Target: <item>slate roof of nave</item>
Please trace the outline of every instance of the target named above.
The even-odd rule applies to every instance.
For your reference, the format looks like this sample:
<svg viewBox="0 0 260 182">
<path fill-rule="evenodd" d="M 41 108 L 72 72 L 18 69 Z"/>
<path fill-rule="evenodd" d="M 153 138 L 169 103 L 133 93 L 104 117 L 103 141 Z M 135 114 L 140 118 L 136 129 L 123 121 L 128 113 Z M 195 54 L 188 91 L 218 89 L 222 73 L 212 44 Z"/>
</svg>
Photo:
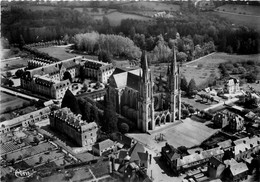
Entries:
<svg viewBox="0 0 260 182">
<path fill-rule="evenodd" d="M 116 68 L 111 77 L 114 81 L 114 84 L 115 82 L 117 88 L 128 87 L 134 89 L 134 90 L 138 90 L 139 84 L 139 75 L 142 70 L 140 68 L 128 71 L 120 68 Z"/>
</svg>

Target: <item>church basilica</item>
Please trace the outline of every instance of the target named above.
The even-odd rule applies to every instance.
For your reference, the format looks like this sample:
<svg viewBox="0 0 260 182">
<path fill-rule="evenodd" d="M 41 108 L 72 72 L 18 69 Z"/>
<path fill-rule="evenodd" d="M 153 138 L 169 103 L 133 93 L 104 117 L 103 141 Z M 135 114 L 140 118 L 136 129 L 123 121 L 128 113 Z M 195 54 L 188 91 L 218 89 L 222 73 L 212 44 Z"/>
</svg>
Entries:
<svg viewBox="0 0 260 182">
<path fill-rule="evenodd" d="M 176 62 L 176 52 L 173 48 L 173 59 L 171 63 L 168 67 L 167 80 L 167 90 L 162 93 L 154 93 L 153 86 L 154 88 L 153 71 L 149 68 L 147 58 L 145 51 L 143 51 L 141 59 L 141 68 L 134 69 L 130 69 L 116 68 L 115 70 L 109 79 L 108 93 L 108 97 L 113 103 L 118 113 L 131 120 L 136 122 L 138 128 L 143 132 L 147 132 L 154 129 L 159 126 L 168 122 L 174 122 L 181 119 L 181 101 L 180 78 L 180 74 L 179 67 Z"/>
</svg>

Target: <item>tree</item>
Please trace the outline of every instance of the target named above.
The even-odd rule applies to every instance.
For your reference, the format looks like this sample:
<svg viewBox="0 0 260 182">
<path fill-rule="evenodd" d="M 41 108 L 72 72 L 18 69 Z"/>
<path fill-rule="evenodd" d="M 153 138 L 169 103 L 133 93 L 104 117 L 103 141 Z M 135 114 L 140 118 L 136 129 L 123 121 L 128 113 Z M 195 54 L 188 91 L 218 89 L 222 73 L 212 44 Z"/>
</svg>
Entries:
<svg viewBox="0 0 260 182">
<path fill-rule="evenodd" d="M 248 74 L 247 74 L 245 78 L 246 78 L 248 83 L 255 83 L 257 78 L 257 75 L 251 72 Z"/>
<path fill-rule="evenodd" d="M 101 50 L 98 55 L 98 60 L 104 62 L 108 63 L 112 63 L 111 54 L 110 54 L 106 51 Z"/>
<path fill-rule="evenodd" d="M 41 163 L 43 159 L 43 157 L 41 155 L 39 158 L 39 163 Z"/>
<path fill-rule="evenodd" d="M 183 146 L 181 146 L 177 148 L 180 153 L 183 154 L 187 154 L 188 150 L 187 147 Z"/>
<path fill-rule="evenodd" d="M 71 74 L 67 71 L 64 73 L 63 80 L 65 80 L 69 79 L 70 82 L 72 82 L 72 78 Z"/>
<path fill-rule="evenodd" d="M 37 144 L 39 143 L 39 139 L 37 137 L 33 137 L 33 142 Z"/>
<path fill-rule="evenodd" d="M 63 98 L 62 101 L 61 107 L 63 108 L 66 107 L 70 108 L 71 111 L 75 114 L 81 114 L 81 111 L 80 111 L 77 99 L 75 97 L 69 89 L 67 89 Z"/>
<path fill-rule="evenodd" d="M 11 87 L 14 85 L 14 82 L 10 79 L 9 78 L 8 86 Z"/>
<path fill-rule="evenodd" d="M 181 84 L 180 82 L 181 85 L 180 86 L 182 91 L 188 92 L 187 91 L 188 85 L 187 81 L 185 77 L 182 77 L 181 80 Z"/>
<path fill-rule="evenodd" d="M 123 134 L 127 133 L 129 131 L 129 127 L 127 123 L 123 123 L 120 125 L 120 129 Z"/>
<path fill-rule="evenodd" d="M 181 112 L 183 118 L 185 118 L 189 116 L 189 111 L 186 109 L 182 109 Z"/>
<path fill-rule="evenodd" d="M 8 78 L 12 77 L 12 72 L 8 71 L 7 70 L 6 75 Z"/>
<path fill-rule="evenodd" d="M 90 119 L 91 121 L 95 121 L 95 122 L 99 123 L 99 120 L 98 109 L 95 103 L 94 102 L 90 109 L 90 114 L 91 112 Z"/>
<path fill-rule="evenodd" d="M 187 91 L 188 91 L 188 95 L 191 96 L 193 95 L 191 94 L 195 93 L 193 91 L 197 89 L 197 87 L 194 79 L 192 78 L 189 83 Z"/>
<path fill-rule="evenodd" d="M 182 52 L 178 52 L 177 55 L 177 61 L 180 62 L 181 62 L 181 64 L 186 61 L 188 56 L 187 55 L 186 53 Z"/>
<path fill-rule="evenodd" d="M 211 104 L 212 103 L 214 102 L 214 97 L 210 97 Z"/>
<path fill-rule="evenodd" d="M 195 109 L 193 107 L 189 107 L 188 110 L 190 114 L 194 114 L 195 113 Z"/>
<path fill-rule="evenodd" d="M 112 133 L 118 131 L 117 124 L 118 120 L 118 116 L 117 115 L 116 110 L 113 104 L 110 100 L 111 99 L 106 98 L 105 103 L 104 117 L 103 120 L 104 121 L 102 127 L 103 125 L 103 131 L 105 131 L 109 133 Z"/>
<path fill-rule="evenodd" d="M 22 74 L 23 76 L 24 71 L 22 69 L 18 69 L 15 73 L 15 74 L 17 78 L 21 78 Z"/>
</svg>

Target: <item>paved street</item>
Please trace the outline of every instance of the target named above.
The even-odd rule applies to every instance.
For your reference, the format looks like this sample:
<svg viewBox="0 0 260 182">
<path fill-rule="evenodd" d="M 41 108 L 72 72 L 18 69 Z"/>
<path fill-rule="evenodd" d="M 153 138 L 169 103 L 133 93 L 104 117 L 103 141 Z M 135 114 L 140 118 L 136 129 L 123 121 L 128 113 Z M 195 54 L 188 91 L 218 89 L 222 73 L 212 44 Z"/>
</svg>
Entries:
<svg viewBox="0 0 260 182">
<path fill-rule="evenodd" d="M 206 126 L 207 123 L 203 123 L 195 121 L 194 121 L 190 118 L 188 118 L 182 121 L 184 122 L 177 125 L 172 125 L 169 123 L 165 124 L 170 126 L 169 127 L 165 127 L 165 129 L 161 131 L 162 130 L 158 130 L 158 132 L 154 132 L 150 135 L 145 133 L 136 133 L 126 134 L 130 137 L 133 138 L 138 141 L 151 150 L 152 150 L 157 153 L 159 153 L 161 149 L 161 147 L 165 145 L 166 141 L 167 142 L 175 147 L 184 146 L 188 148 L 193 146 L 198 145 L 212 135 L 218 131 L 217 129 L 213 129 Z M 162 134 L 165 141 L 161 141 L 161 142 L 155 140 L 155 138 L 159 138 L 160 134 Z"/>
<path fill-rule="evenodd" d="M 14 91 L 6 88 L 0 87 L 0 91 L 4 91 L 11 94 L 22 97 L 28 99 L 32 99 L 38 101 L 39 99 L 35 97 L 30 96 L 25 94 Z"/>
</svg>

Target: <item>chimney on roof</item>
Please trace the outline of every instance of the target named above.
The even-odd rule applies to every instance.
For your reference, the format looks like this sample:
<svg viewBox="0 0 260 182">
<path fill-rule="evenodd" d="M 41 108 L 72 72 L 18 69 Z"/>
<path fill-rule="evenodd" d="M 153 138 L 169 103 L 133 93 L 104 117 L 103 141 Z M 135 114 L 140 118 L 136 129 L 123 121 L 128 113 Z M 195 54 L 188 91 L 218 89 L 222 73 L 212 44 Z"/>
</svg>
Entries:
<svg viewBox="0 0 260 182">
<path fill-rule="evenodd" d="M 239 150 L 240 153 L 243 153 L 241 152 L 243 151 Z"/>
<path fill-rule="evenodd" d="M 246 140 L 243 140 L 244 145 L 246 142 Z"/>
</svg>

